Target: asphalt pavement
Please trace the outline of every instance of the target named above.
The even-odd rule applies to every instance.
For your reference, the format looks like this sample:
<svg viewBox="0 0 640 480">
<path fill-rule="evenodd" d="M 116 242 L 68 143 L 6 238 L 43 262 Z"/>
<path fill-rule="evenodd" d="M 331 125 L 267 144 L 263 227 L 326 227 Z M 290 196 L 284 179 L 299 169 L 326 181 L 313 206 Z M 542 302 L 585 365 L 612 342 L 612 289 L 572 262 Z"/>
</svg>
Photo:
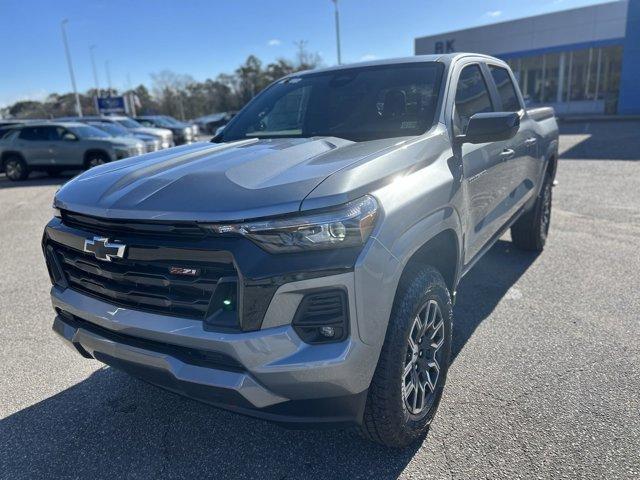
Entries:
<svg viewBox="0 0 640 480">
<path fill-rule="evenodd" d="M 517 251 L 505 235 L 462 281 L 455 310 L 453 361 L 440 409 L 425 442 L 403 451 L 390 450 L 367 442 L 348 431 L 291 430 L 210 407 L 161 390 L 91 360 L 86 360 L 65 346 L 51 331 L 53 315 L 48 295 L 49 282 L 40 248 L 41 230 L 50 217 L 51 198 L 62 180 L 37 175 L 23 183 L 12 183 L 0 175 L 0 479 L 77 478 L 351 479 L 424 478 L 640 478 L 640 151 L 640 122 L 600 122 L 564 124 L 550 235 L 546 250 L 539 255 Z"/>
</svg>

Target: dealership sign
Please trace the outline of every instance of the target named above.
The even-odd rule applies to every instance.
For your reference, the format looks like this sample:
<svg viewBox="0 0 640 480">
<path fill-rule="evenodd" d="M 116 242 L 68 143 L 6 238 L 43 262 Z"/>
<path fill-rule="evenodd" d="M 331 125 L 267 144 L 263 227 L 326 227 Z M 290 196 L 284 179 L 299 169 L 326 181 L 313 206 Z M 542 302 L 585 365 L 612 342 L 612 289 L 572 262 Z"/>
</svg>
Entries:
<svg viewBox="0 0 640 480">
<path fill-rule="evenodd" d="M 102 114 L 113 113 L 126 113 L 126 104 L 124 96 L 113 96 L 111 97 L 96 97 L 96 103 L 98 111 Z"/>
</svg>

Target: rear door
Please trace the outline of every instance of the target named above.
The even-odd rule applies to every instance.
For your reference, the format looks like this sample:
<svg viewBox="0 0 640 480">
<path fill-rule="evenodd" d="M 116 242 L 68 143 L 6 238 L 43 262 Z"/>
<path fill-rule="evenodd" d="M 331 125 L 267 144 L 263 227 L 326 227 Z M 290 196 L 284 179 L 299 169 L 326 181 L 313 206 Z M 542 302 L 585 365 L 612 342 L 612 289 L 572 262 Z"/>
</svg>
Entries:
<svg viewBox="0 0 640 480">
<path fill-rule="evenodd" d="M 24 126 L 21 130 L 16 141 L 16 146 L 25 159 L 28 165 L 38 166 L 50 164 L 53 154 L 53 149 L 49 141 L 49 137 L 47 127 L 43 126 Z"/>
<path fill-rule="evenodd" d="M 503 188 L 507 189 L 508 195 L 502 208 L 501 219 L 502 223 L 508 222 L 511 218 L 533 193 L 535 182 L 539 171 L 537 157 L 537 140 L 534 121 L 527 116 L 512 76 L 508 69 L 497 63 L 487 62 L 487 68 L 496 99 L 495 102 L 500 111 L 518 113 L 520 117 L 520 128 L 514 137 L 501 143 L 503 148 L 502 161 L 502 172 Z"/>
<path fill-rule="evenodd" d="M 53 147 L 53 158 L 52 163 L 57 166 L 81 166 L 83 163 L 83 155 L 84 151 L 81 145 L 81 141 L 76 134 L 61 126 L 51 126 L 49 132 L 50 140 Z"/>
<path fill-rule="evenodd" d="M 492 236 L 498 228 L 495 216 L 495 210 L 502 200 L 500 169 L 502 161 L 501 154 L 502 146 L 495 143 L 471 144 L 453 142 L 454 155 L 459 156 L 463 172 L 462 187 L 468 212 L 462 215 L 464 223 L 465 264 L 469 262 Z M 451 114 L 451 127 L 454 135 L 464 134 L 470 119 L 475 113 L 496 111 L 482 64 L 478 62 L 469 62 L 453 73 L 452 81 L 455 86 L 455 98 Z"/>
</svg>

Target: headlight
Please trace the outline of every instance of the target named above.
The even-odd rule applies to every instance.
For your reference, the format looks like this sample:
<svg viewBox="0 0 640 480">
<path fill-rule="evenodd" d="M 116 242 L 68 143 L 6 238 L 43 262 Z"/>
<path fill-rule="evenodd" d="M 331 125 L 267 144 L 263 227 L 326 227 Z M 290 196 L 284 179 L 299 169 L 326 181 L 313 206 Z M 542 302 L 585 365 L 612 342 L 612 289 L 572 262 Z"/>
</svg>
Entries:
<svg viewBox="0 0 640 480">
<path fill-rule="evenodd" d="M 304 215 L 284 218 L 235 224 L 204 225 L 206 228 L 218 234 L 240 234 L 250 239 L 266 250 L 273 253 L 283 253 L 360 246 L 364 244 L 373 230 L 378 213 L 378 204 L 374 198 L 368 195 L 338 207 Z"/>
</svg>

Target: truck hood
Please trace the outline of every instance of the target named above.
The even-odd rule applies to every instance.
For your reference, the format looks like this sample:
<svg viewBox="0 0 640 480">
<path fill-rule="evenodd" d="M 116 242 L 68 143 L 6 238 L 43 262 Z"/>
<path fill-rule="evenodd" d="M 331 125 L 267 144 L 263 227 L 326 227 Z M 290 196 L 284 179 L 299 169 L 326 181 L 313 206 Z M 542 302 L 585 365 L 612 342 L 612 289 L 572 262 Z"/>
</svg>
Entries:
<svg viewBox="0 0 640 480">
<path fill-rule="evenodd" d="M 57 194 L 54 203 L 56 207 L 80 213 L 110 218 L 213 222 L 240 220 L 298 212 L 305 197 L 329 176 L 350 165 L 400 148 L 406 138 L 383 139 L 357 143 L 333 137 L 304 139 L 252 139 L 221 144 L 199 142 L 96 167 L 78 176 L 63 186 Z"/>
</svg>

